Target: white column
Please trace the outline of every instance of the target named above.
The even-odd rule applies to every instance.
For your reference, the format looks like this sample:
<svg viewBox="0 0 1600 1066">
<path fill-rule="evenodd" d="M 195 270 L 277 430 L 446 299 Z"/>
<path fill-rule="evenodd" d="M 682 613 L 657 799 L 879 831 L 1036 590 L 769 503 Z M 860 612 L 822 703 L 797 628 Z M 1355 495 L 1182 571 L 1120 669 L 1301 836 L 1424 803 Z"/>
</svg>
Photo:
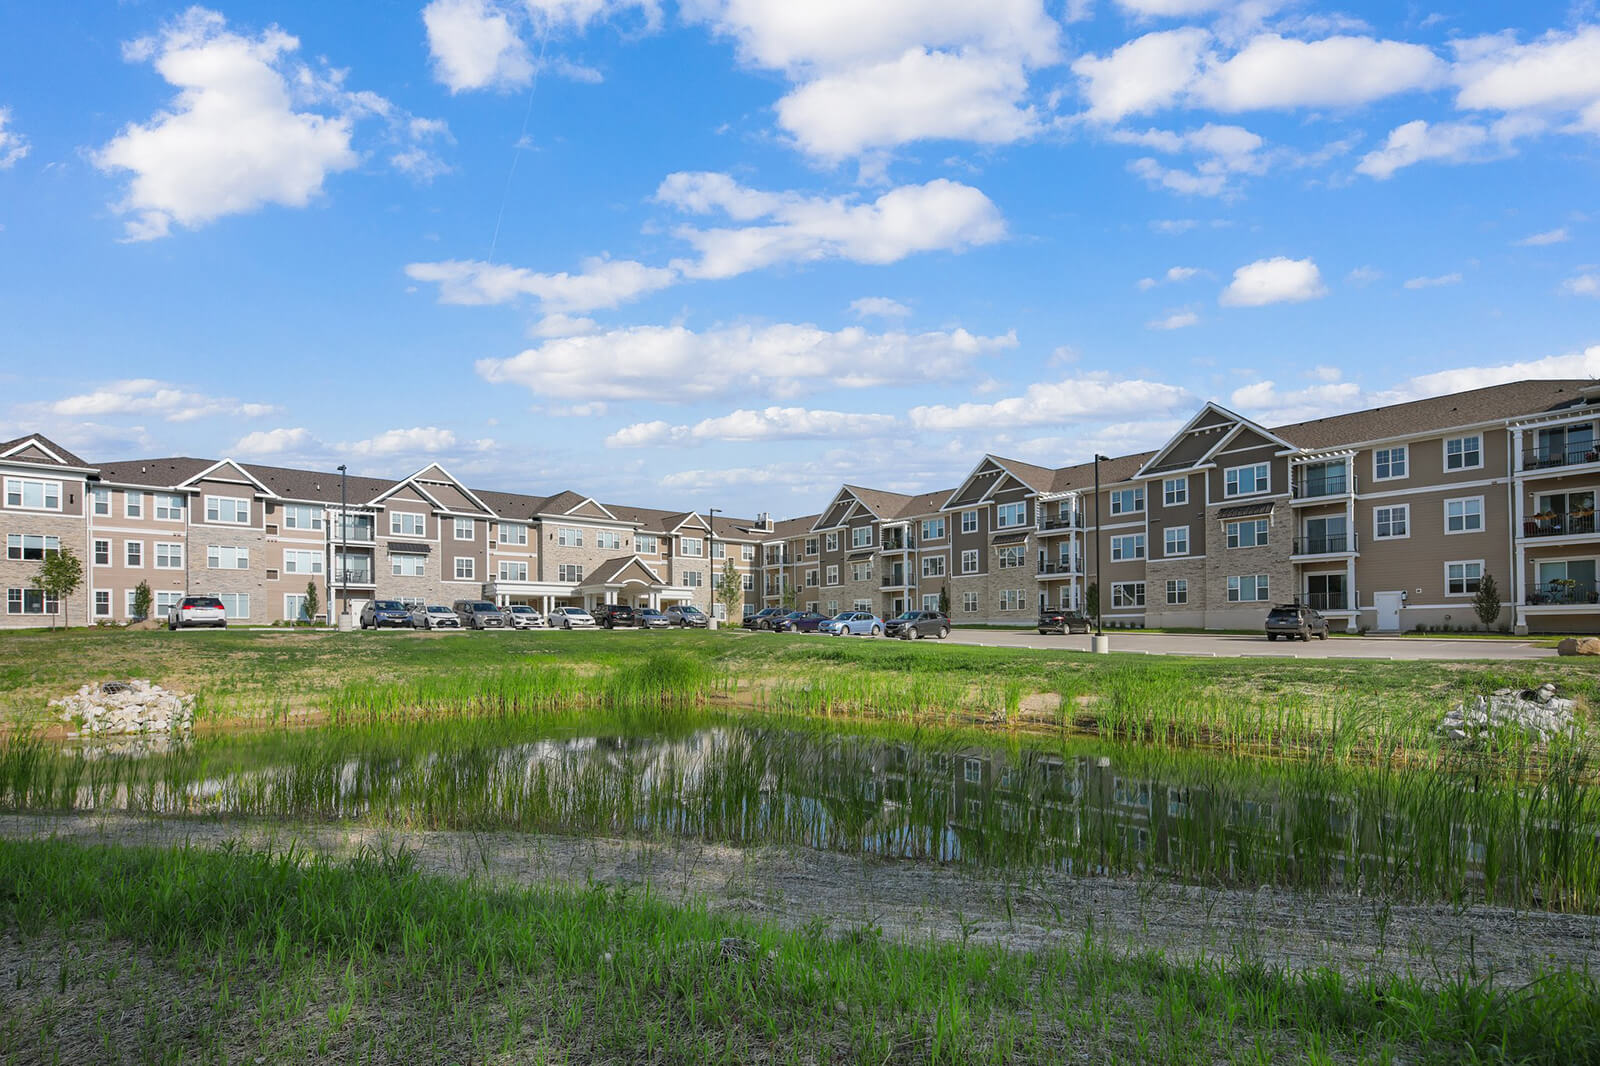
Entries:
<svg viewBox="0 0 1600 1066">
<path fill-rule="evenodd" d="M 1511 520 L 1516 573 L 1512 577 L 1510 591 L 1514 598 L 1513 617 L 1513 632 L 1525 635 L 1528 631 L 1525 608 L 1529 598 L 1526 588 L 1527 582 L 1527 567 L 1523 534 L 1526 509 L 1525 502 L 1525 486 L 1520 477 L 1524 462 L 1523 447 L 1523 429 L 1514 426 L 1511 431 L 1513 444 L 1513 458 L 1510 476 L 1513 494 L 1513 504 Z"/>
</svg>

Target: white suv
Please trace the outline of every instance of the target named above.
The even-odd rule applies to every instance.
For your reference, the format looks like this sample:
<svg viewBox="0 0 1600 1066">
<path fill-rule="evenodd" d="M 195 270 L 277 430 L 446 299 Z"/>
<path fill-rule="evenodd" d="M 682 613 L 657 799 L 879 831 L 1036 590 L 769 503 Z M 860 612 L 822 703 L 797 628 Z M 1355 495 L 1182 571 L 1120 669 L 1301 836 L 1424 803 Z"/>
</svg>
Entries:
<svg viewBox="0 0 1600 1066">
<path fill-rule="evenodd" d="M 226 629 L 227 623 L 225 607 L 220 599 L 214 596 L 186 596 L 168 609 L 167 622 L 169 631 L 194 626 L 206 626 Z"/>
</svg>

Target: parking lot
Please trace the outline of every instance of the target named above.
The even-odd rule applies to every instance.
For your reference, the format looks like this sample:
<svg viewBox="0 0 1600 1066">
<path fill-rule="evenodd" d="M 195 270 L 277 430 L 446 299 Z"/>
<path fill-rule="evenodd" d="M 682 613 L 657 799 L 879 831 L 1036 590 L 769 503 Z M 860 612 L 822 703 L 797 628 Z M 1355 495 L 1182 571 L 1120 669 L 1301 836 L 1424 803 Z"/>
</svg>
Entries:
<svg viewBox="0 0 1600 1066">
<path fill-rule="evenodd" d="M 1120 633 L 1109 631 L 1110 651 L 1163 655 L 1192 655 L 1230 657 L 1253 656 L 1288 658 L 1355 658 L 1407 660 L 1464 660 L 1468 659 L 1512 661 L 1555 657 L 1556 649 L 1516 640 L 1431 639 L 1411 637 L 1332 637 L 1327 640 L 1268 642 L 1263 635 L 1194 633 L 1190 634 Z M 1041 635 L 1032 631 L 964 630 L 958 629 L 947 639 L 951 642 L 983 646 L 1091 651 L 1090 635 Z"/>
</svg>

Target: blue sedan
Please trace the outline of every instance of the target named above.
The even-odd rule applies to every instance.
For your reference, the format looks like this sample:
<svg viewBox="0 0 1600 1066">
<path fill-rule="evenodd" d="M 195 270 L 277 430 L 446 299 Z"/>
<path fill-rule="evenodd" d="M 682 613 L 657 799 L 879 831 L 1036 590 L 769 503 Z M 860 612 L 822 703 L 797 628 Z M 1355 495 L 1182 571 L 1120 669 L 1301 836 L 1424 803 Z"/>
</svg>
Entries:
<svg viewBox="0 0 1600 1066">
<path fill-rule="evenodd" d="M 838 636 L 849 635 L 880 636 L 884 628 L 882 621 L 870 612 L 858 611 L 847 611 L 838 614 L 818 627 L 818 631 Z"/>
</svg>

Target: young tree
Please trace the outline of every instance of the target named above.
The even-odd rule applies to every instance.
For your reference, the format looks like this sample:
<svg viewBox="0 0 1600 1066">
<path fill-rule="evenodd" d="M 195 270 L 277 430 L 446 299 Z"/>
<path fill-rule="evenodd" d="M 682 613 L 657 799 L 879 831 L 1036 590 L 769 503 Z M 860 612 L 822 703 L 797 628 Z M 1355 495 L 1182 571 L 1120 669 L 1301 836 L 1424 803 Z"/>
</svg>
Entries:
<svg viewBox="0 0 1600 1066">
<path fill-rule="evenodd" d="M 1100 595 L 1098 582 L 1088 584 L 1086 591 L 1084 607 L 1086 617 L 1092 621 L 1099 615 Z"/>
<path fill-rule="evenodd" d="M 54 601 L 58 612 L 67 599 L 82 585 L 84 574 L 82 562 L 69 548 L 61 549 L 46 553 L 38 574 L 31 579 L 32 586 L 42 593 L 47 603 Z M 52 612 L 51 628 L 55 628 L 56 612 Z M 63 624 L 70 621 L 69 615 Z"/>
<path fill-rule="evenodd" d="M 949 594 L 948 585 L 943 585 L 940 590 L 938 602 L 938 612 L 948 617 L 950 613 L 951 603 Z"/>
<path fill-rule="evenodd" d="M 744 590 L 741 576 L 738 572 L 732 559 L 726 560 L 724 568 L 715 590 L 715 600 L 724 607 L 725 620 L 731 623 L 736 621 L 741 617 L 744 598 Z"/>
<path fill-rule="evenodd" d="M 132 604 L 132 614 L 135 620 L 143 620 L 149 618 L 153 605 L 153 595 L 147 581 L 142 581 L 135 587 Z"/>
<path fill-rule="evenodd" d="M 799 590 L 797 586 L 785 583 L 780 600 L 783 610 L 792 611 L 798 609 L 799 595 Z"/>
<path fill-rule="evenodd" d="M 316 614 L 320 607 L 320 598 L 315 581 L 308 581 L 305 594 L 304 612 L 308 620 L 314 621 Z M 291 623 L 300 621 L 297 619 L 291 619 Z"/>
<path fill-rule="evenodd" d="M 1502 603 L 1493 576 L 1485 572 L 1481 578 L 1478 590 L 1473 601 L 1473 607 L 1481 623 L 1486 627 L 1493 627 L 1498 620 L 1502 609 Z"/>
</svg>

